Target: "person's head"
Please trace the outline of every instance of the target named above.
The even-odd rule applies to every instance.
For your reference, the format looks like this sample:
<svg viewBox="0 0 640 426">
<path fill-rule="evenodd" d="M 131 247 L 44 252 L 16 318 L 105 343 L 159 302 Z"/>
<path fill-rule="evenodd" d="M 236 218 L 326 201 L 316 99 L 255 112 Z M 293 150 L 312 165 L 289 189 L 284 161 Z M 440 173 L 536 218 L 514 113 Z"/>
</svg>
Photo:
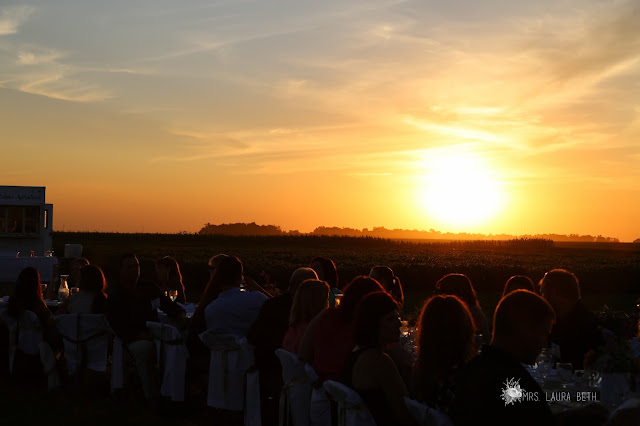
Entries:
<svg viewBox="0 0 640 426">
<path fill-rule="evenodd" d="M 243 278 L 243 265 L 239 258 L 234 256 L 227 256 L 221 260 L 216 269 L 212 281 L 215 281 L 219 285 L 220 289 L 225 290 L 240 286 Z"/>
<path fill-rule="evenodd" d="M 316 272 L 319 280 L 325 281 L 329 284 L 331 288 L 338 288 L 338 275 L 336 266 L 334 262 L 330 258 L 317 256 L 312 259 L 310 263 L 310 267 Z"/>
<path fill-rule="evenodd" d="M 377 291 L 384 291 L 381 285 L 374 279 L 367 276 L 362 275 L 356 277 L 344 288 L 343 295 L 341 302 L 338 308 L 341 312 L 342 320 L 345 322 L 351 322 L 358 302 L 367 294 Z"/>
<path fill-rule="evenodd" d="M 401 307 L 404 301 L 404 296 L 401 284 L 399 278 L 396 277 L 392 269 L 386 266 L 375 266 L 370 270 L 369 276 L 377 280 L 383 287 L 386 291 L 394 297 Z"/>
<path fill-rule="evenodd" d="M 562 317 L 568 311 L 581 299 L 581 294 L 578 279 L 573 273 L 563 269 L 553 269 L 545 274 L 540 283 L 540 290 L 542 295 L 553 307 L 558 315 Z"/>
<path fill-rule="evenodd" d="M 436 380 L 444 376 L 454 367 L 463 365 L 475 355 L 476 351 L 474 340 L 475 327 L 473 319 L 466 304 L 456 296 L 450 295 L 436 295 L 427 300 L 423 306 L 418 321 L 418 334 L 417 338 L 418 358 L 416 368 L 418 372 L 420 385 L 425 392 L 429 392 Z"/>
<path fill-rule="evenodd" d="M 466 275 L 458 273 L 450 273 L 441 278 L 436 284 L 436 294 L 452 295 L 456 296 L 464 302 L 468 307 L 479 306 L 475 290 L 470 280 Z"/>
<path fill-rule="evenodd" d="M 326 282 L 315 279 L 307 279 L 299 285 L 295 294 L 289 318 L 289 325 L 294 326 L 300 323 L 309 322 L 319 313 L 328 307 L 328 299 L 330 288 Z"/>
<path fill-rule="evenodd" d="M 98 266 L 94 265 L 86 265 L 80 270 L 79 291 L 87 292 L 95 294 L 103 292 L 106 286 L 106 280 L 104 276 L 103 272 Z"/>
<path fill-rule="evenodd" d="M 211 278 L 212 278 L 216 269 L 219 265 L 221 261 L 225 258 L 229 257 L 228 255 L 224 254 L 217 254 L 219 255 L 212 256 L 208 261 L 208 266 L 210 277 Z"/>
<path fill-rule="evenodd" d="M 354 341 L 357 345 L 364 346 L 384 346 L 398 341 L 400 336 L 400 329 L 401 323 L 399 317 L 398 306 L 394 298 L 388 293 L 384 291 L 376 291 L 364 295 L 356 307 L 353 323 L 353 330 Z"/>
<path fill-rule="evenodd" d="M 80 271 L 83 267 L 91 263 L 85 258 L 79 257 L 81 258 L 76 258 L 71 262 L 70 275 L 69 279 L 72 287 L 79 287 Z"/>
<path fill-rule="evenodd" d="M 42 299 L 42 292 L 40 275 L 38 270 L 33 267 L 27 267 L 22 269 L 17 278 L 14 295 L 9 298 L 8 312 L 10 316 L 18 317 L 19 313 L 24 309 L 31 309 L 34 303 Z"/>
<path fill-rule="evenodd" d="M 119 269 L 119 278 L 120 284 L 125 286 L 131 288 L 135 287 L 140 276 L 140 267 L 138 259 L 135 254 L 131 253 L 127 253 L 122 256 L 120 260 Z"/>
<path fill-rule="evenodd" d="M 504 297 L 511 292 L 519 289 L 526 290 L 536 293 L 535 287 L 532 280 L 528 277 L 524 275 L 516 275 L 509 278 L 506 283 L 504 287 L 502 297 Z"/>
<path fill-rule="evenodd" d="M 494 312 L 492 345 L 498 346 L 514 355 L 521 362 L 527 364 L 533 364 L 541 350 L 548 342 L 548 338 L 555 320 L 555 314 L 551 305 L 542 297 L 532 292 L 525 290 L 517 290 L 510 293 L 500 301 Z"/>
<path fill-rule="evenodd" d="M 182 283 L 182 277 L 178 263 L 173 257 L 166 256 L 156 261 L 155 267 L 157 279 L 163 287 L 175 288 Z"/>
<path fill-rule="evenodd" d="M 307 280 L 318 280 L 318 277 L 315 271 L 311 268 L 306 267 L 302 267 L 295 270 L 290 277 L 288 291 L 292 296 L 295 295 L 297 290 L 301 283 Z"/>
</svg>

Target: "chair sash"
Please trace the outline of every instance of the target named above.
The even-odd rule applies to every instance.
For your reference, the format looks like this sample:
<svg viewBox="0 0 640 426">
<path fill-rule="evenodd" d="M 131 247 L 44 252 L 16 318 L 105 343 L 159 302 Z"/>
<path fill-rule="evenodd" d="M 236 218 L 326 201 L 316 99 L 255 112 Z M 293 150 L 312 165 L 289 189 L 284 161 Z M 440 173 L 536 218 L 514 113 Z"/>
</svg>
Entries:
<svg viewBox="0 0 640 426">
<path fill-rule="evenodd" d="M 198 336 L 211 353 L 207 404 L 212 407 L 236 411 L 242 411 L 244 404 L 244 387 L 245 373 L 254 363 L 253 351 L 245 338 L 240 338 L 234 335 L 217 333 L 210 331 L 206 331 Z"/>
<path fill-rule="evenodd" d="M 103 314 L 75 314 L 56 315 L 56 326 L 62 335 L 68 369 L 70 374 L 83 371 L 84 368 L 102 372 L 107 370 L 109 342 L 111 335 L 110 329 Z"/>
<path fill-rule="evenodd" d="M 159 369 L 162 376 L 161 387 L 160 391 L 161 395 L 169 397 L 174 401 L 185 401 L 185 388 L 186 368 L 189 355 L 185 345 L 183 336 L 177 328 L 169 324 L 148 321 L 146 324 L 153 335 L 156 348 Z"/>
<path fill-rule="evenodd" d="M 279 359 L 282 366 L 282 374 L 284 384 L 281 391 L 279 409 L 279 425 L 282 426 L 292 423 L 293 426 L 309 426 L 310 416 L 309 416 L 312 387 L 312 381 L 305 371 L 304 364 L 298 359 L 297 355 L 282 349 L 278 349 L 274 352 Z"/>
</svg>

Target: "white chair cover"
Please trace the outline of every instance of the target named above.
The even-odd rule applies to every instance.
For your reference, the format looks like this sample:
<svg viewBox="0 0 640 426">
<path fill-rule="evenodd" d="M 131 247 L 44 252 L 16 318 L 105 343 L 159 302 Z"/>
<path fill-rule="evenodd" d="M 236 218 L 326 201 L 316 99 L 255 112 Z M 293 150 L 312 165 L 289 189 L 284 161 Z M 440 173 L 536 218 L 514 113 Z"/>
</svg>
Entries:
<svg viewBox="0 0 640 426">
<path fill-rule="evenodd" d="M 305 371 L 304 365 L 295 354 L 280 348 L 275 350 L 275 354 L 279 359 L 282 366 L 283 386 L 280 397 L 279 418 L 279 426 L 289 425 L 296 426 L 309 426 L 310 418 L 310 406 L 312 387 L 311 380 Z"/>
<path fill-rule="evenodd" d="M 190 303 L 185 305 L 181 303 L 178 302 L 177 304 L 184 309 L 187 317 L 191 317 L 194 314 L 197 307 L 197 304 L 195 303 Z"/>
<path fill-rule="evenodd" d="M 244 382 L 246 372 L 254 363 L 253 350 L 245 338 L 240 338 L 235 335 L 216 333 L 209 330 L 200 334 L 199 338 L 211 352 L 207 404 L 212 407 L 236 411 L 242 411 L 244 406 Z"/>
<path fill-rule="evenodd" d="M 0 319 L 7 325 L 9 332 L 9 372 L 13 372 L 16 350 L 19 349 L 24 353 L 30 355 L 39 355 L 43 370 L 47 377 L 49 390 L 59 386 L 59 377 L 56 368 L 56 362 L 55 355 L 50 345 L 43 340 L 43 330 L 40 320 L 34 312 L 27 310 L 23 311 L 18 319 L 9 316 L 6 309 L 0 310 Z"/>
<path fill-rule="evenodd" d="M 162 376 L 160 392 L 162 396 L 170 397 L 174 401 L 185 401 L 185 383 L 187 362 L 189 355 L 182 335 L 178 329 L 172 325 L 161 323 L 148 321 L 146 324 L 153 335 L 156 345 L 159 369 Z"/>
<path fill-rule="evenodd" d="M 108 360 L 108 354 L 109 344 L 111 337 L 111 332 L 107 322 L 103 314 L 77 314 L 71 314 L 59 315 L 55 317 L 56 325 L 58 330 L 62 334 L 66 360 L 69 373 L 74 375 L 83 365 L 88 369 L 102 372 L 106 371 Z"/>
<path fill-rule="evenodd" d="M 312 426 L 332 426 L 331 411 L 331 404 L 328 398 L 325 390 L 322 386 L 318 387 L 312 387 L 309 414 L 310 415 L 309 424 Z M 319 380 L 319 376 L 310 364 L 306 363 L 304 366 L 305 373 L 312 384 L 317 382 Z"/>
<path fill-rule="evenodd" d="M 246 384 L 244 425 L 247 426 L 262 426 L 260 395 L 260 387 L 259 372 L 255 366 L 249 369 L 246 374 Z"/>
<path fill-rule="evenodd" d="M 323 385 L 325 390 L 338 404 L 338 426 L 376 426 L 375 420 L 357 392 L 343 384 L 332 380 L 326 380 Z"/>
<path fill-rule="evenodd" d="M 425 404 L 405 396 L 404 400 L 408 410 L 413 419 L 421 426 L 453 426 L 453 423 L 448 415 L 438 410 L 432 408 Z"/>
</svg>

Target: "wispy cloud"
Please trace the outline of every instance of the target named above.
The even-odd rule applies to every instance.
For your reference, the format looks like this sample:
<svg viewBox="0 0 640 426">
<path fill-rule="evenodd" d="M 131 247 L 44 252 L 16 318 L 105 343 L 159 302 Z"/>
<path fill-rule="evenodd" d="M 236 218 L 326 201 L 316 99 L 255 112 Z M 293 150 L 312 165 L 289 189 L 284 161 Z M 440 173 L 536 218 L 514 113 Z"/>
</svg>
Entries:
<svg viewBox="0 0 640 426">
<path fill-rule="evenodd" d="M 12 6 L 10 7 L 5 7 L 0 9 L 0 35 L 8 35 L 17 33 L 18 29 L 29 17 L 35 10 L 35 8 L 30 6 Z"/>
</svg>

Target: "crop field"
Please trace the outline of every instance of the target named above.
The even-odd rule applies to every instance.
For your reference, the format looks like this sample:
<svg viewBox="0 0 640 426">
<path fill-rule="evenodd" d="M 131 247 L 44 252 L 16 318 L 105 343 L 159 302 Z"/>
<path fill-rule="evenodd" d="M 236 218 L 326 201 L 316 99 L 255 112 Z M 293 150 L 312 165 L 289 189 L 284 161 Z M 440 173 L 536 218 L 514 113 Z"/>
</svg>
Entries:
<svg viewBox="0 0 640 426">
<path fill-rule="evenodd" d="M 307 266 L 311 258 L 317 255 L 331 257 L 337 264 L 341 286 L 347 283 L 356 275 L 368 273 L 373 265 L 388 265 L 401 280 L 405 291 L 407 316 L 413 316 L 424 300 L 432 294 L 436 281 L 449 272 L 467 273 L 477 290 L 482 307 L 490 318 L 506 280 L 514 274 L 528 275 L 536 282 L 551 268 L 565 268 L 575 273 L 580 280 L 584 300 L 591 309 L 598 310 L 605 304 L 622 311 L 631 312 L 640 293 L 640 245 L 623 243 L 554 243 L 536 240 L 449 242 L 399 241 L 370 238 L 301 236 L 253 237 L 209 236 L 178 234 L 66 233 L 56 232 L 53 239 L 55 255 L 63 256 L 65 243 L 79 243 L 83 245 L 83 256 L 103 268 L 109 282 L 117 280 L 118 259 L 123 253 L 134 252 L 140 258 L 142 278 L 154 279 L 153 261 L 167 255 L 173 256 L 179 261 L 189 301 L 197 301 L 208 279 L 207 261 L 212 255 L 223 253 L 238 256 L 243 262 L 246 274 L 272 290 L 286 287 L 291 272 L 301 266 Z M 61 270 L 68 268 L 68 264 L 63 260 Z"/>
</svg>

